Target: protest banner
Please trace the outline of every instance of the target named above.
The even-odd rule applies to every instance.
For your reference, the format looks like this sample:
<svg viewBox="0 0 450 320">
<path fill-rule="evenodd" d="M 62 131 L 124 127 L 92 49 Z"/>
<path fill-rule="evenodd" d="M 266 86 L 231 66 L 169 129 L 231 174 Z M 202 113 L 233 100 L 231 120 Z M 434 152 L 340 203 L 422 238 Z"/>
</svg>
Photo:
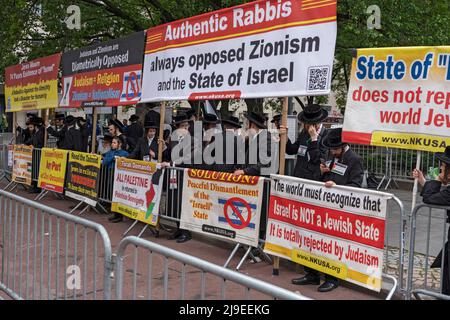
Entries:
<svg viewBox="0 0 450 320">
<path fill-rule="evenodd" d="M 32 160 L 33 146 L 18 145 L 14 145 L 13 148 L 14 148 L 12 156 L 13 160 L 12 169 L 12 181 L 23 184 L 27 185 L 31 185 L 32 181 Z"/>
<path fill-rule="evenodd" d="M 143 54 L 145 38 L 145 31 L 141 31 L 120 39 L 115 39 L 104 43 L 92 45 L 64 53 L 62 57 L 62 85 L 63 89 L 60 107 L 99 107 L 135 104 L 139 101 L 141 94 Z"/>
<path fill-rule="evenodd" d="M 197 232 L 238 243 L 245 244 L 257 248 L 258 244 L 264 178 L 253 176 L 235 176 L 231 173 L 217 172 L 195 169 L 185 169 L 183 180 L 183 192 L 181 212 L 180 228 Z"/>
<path fill-rule="evenodd" d="M 326 188 L 323 183 L 292 177 L 277 175 L 272 175 L 273 181 L 271 188 L 268 222 L 264 251 L 273 255 L 288 259 L 303 265 L 372 290 L 379 292 L 381 288 L 383 261 L 383 254 L 387 200 L 393 196 L 389 194 L 341 186 Z"/>
<path fill-rule="evenodd" d="M 46 190 L 58 193 L 63 193 L 64 187 L 68 151 L 64 150 L 47 148 L 42 148 L 41 153 L 40 166 L 38 182 L 38 187 Z"/>
<path fill-rule="evenodd" d="M 303 0 L 261 0 L 192 17 L 148 29 L 145 49 L 142 102 L 177 100 L 200 100 L 254 98 L 329 94 L 336 38 L 336 1 L 326 0 L 319 4 Z"/>
<path fill-rule="evenodd" d="M 352 143 L 435 152 L 443 152 L 445 146 L 450 145 L 450 117 L 449 113 L 450 101 L 450 58 L 450 46 L 442 47 L 411 47 L 358 49 L 357 54 L 352 63 L 352 68 L 343 128 L 343 140 Z"/>
<path fill-rule="evenodd" d="M 93 207 L 97 205 L 99 174 L 101 165 L 102 157 L 99 155 L 73 151 L 69 151 L 69 156 L 66 183 L 66 190 L 65 194 L 70 197 L 88 204 Z"/>
<path fill-rule="evenodd" d="M 120 157 L 116 159 L 115 165 L 113 194 L 112 203 L 112 211 L 117 212 L 131 218 L 148 224 L 153 226 L 157 226 L 159 215 L 159 206 L 162 192 L 163 174 L 163 170 L 159 170 L 156 163 L 129 159 Z"/>
<path fill-rule="evenodd" d="M 30 110 L 54 108 L 58 107 L 58 73 L 61 56 L 61 53 L 37 59 L 21 64 L 8 67 L 5 70 L 5 90 L 6 112 L 14 112 L 26 110 Z"/>
</svg>

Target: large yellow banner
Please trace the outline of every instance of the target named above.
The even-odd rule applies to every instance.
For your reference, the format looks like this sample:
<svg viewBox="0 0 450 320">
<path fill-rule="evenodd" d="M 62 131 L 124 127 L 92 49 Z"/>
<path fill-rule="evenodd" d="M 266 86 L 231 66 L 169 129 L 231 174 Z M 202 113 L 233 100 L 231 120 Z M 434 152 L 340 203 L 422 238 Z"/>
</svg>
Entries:
<svg viewBox="0 0 450 320">
<path fill-rule="evenodd" d="M 58 107 L 58 71 L 61 57 L 60 53 L 30 61 L 22 64 L 8 67 L 5 71 L 5 89 L 6 111 L 11 112 L 26 110 L 30 110 L 54 108 Z"/>
<path fill-rule="evenodd" d="M 344 121 L 343 138 L 345 142 L 435 152 L 442 152 L 450 143 L 450 45 L 439 47 L 410 47 L 358 49 L 357 55 L 353 60 L 351 76 Z"/>
<path fill-rule="evenodd" d="M 41 188 L 51 191 L 59 193 L 63 193 L 64 187 L 66 168 L 68 152 L 67 150 L 62 150 L 46 148 L 42 148 L 39 176 L 38 185 Z"/>
</svg>

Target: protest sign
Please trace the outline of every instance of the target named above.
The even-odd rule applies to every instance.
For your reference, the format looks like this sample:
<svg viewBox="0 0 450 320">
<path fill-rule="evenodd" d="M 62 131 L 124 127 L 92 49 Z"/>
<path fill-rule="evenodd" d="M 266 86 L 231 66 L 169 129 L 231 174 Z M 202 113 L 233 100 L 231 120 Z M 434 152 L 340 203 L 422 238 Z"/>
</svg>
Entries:
<svg viewBox="0 0 450 320">
<path fill-rule="evenodd" d="M 99 175 L 102 157 L 99 155 L 73 151 L 69 151 L 69 155 L 67 175 L 66 190 L 65 194 L 70 197 L 95 207 L 97 202 L 97 198 Z"/>
<path fill-rule="evenodd" d="M 58 193 L 63 193 L 64 189 L 64 185 L 67 161 L 68 150 L 63 150 L 47 148 L 42 148 L 41 153 L 40 166 L 38 182 L 38 187 L 40 188 Z"/>
<path fill-rule="evenodd" d="M 60 107 L 99 107 L 135 104 L 139 101 L 141 94 L 142 66 L 145 37 L 145 32 L 141 31 L 120 39 L 115 39 L 104 43 L 92 45 L 64 53 L 62 57 L 62 66 L 63 76 L 62 81 L 63 91 Z"/>
<path fill-rule="evenodd" d="M 14 112 L 26 110 L 30 110 L 54 108 L 58 107 L 58 73 L 61 56 L 60 53 L 37 59 L 21 64 L 8 67 L 5 70 L 5 90 L 6 112 Z"/>
<path fill-rule="evenodd" d="M 336 1 L 323 1 L 320 5 L 304 0 L 269 0 L 253 2 L 234 7 L 208 13 L 158 26 L 147 30 L 147 40 L 145 49 L 142 102 L 177 100 L 199 100 L 253 98 L 308 95 L 324 95 L 330 92 L 331 77 L 336 39 Z"/>
<path fill-rule="evenodd" d="M 163 178 L 162 180 L 163 170 L 158 170 L 156 163 L 129 159 L 125 158 L 117 158 L 115 163 L 114 184 L 112 203 L 112 211 L 117 212 L 136 220 L 155 226 L 157 225 L 159 216 L 159 207 L 162 190 Z"/>
<path fill-rule="evenodd" d="M 12 156 L 13 157 L 12 174 L 12 181 L 17 183 L 21 183 L 27 185 L 31 185 L 32 181 L 32 160 L 33 146 L 18 145 L 14 145 L 14 148 Z"/>
<path fill-rule="evenodd" d="M 180 228 L 202 233 L 223 239 L 256 247 L 258 243 L 264 178 L 253 176 L 235 176 L 231 173 L 217 172 L 194 169 L 185 169 L 183 181 L 183 198 L 182 202 Z"/>
<path fill-rule="evenodd" d="M 273 181 L 271 188 L 268 222 L 264 251 L 273 255 L 279 256 L 361 286 L 379 292 L 381 288 L 383 261 L 383 254 L 387 200 L 393 196 L 389 194 L 341 186 L 326 188 L 323 183 L 297 178 L 278 175 L 272 175 Z"/>
<path fill-rule="evenodd" d="M 442 152 L 446 146 L 450 144 L 450 117 L 449 113 L 450 101 L 450 58 L 450 46 L 444 47 L 414 47 L 359 49 L 353 61 L 343 128 L 343 141 L 353 143 L 436 152 Z"/>
</svg>

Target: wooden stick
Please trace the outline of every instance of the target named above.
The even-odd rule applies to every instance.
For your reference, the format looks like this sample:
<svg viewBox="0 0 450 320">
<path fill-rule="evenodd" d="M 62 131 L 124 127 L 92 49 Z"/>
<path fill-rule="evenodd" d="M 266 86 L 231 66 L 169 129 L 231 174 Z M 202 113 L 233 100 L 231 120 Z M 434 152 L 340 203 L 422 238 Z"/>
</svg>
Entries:
<svg viewBox="0 0 450 320">
<path fill-rule="evenodd" d="M 94 106 L 93 108 L 92 106 L 93 110 L 92 130 L 91 153 L 95 153 L 96 139 L 97 139 L 96 135 L 97 123 L 97 110 Z"/>
<path fill-rule="evenodd" d="M 43 115 L 44 131 L 44 146 L 47 147 L 48 136 L 47 133 L 47 128 L 45 124 L 47 121 L 48 117 L 48 113 L 49 109 L 41 110 L 43 111 Z"/>
<path fill-rule="evenodd" d="M 280 158 L 279 159 L 280 163 L 279 170 L 279 174 L 282 175 L 285 173 L 285 157 L 286 149 L 287 137 L 287 133 L 284 133 L 280 135 L 280 155 L 279 153 Z M 286 127 L 287 125 L 288 100 L 287 96 L 283 99 L 282 116 L 282 126 Z M 274 257 L 273 260 L 273 275 L 279 276 L 279 267 L 280 261 L 279 257 Z"/>
<path fill-rule="evenodd" d="M 162 102 L 160 108 L 160 125 L 158 147 L 158 163 L 161 163 L 162 161 L 162 155 L 163 151 L 164 143 L 163 143 L 159 141 L 163 140 L 164 127 L 165 115 L 166 103 L 164 102 Z"/>
</svg>

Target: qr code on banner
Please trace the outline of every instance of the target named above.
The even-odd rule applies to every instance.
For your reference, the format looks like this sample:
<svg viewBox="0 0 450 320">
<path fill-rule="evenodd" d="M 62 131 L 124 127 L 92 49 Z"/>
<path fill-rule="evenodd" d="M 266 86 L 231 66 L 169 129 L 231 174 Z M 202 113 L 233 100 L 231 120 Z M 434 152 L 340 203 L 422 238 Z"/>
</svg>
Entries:
<svg viewBox="0 0 450 320">
<path fill-rule="evenodd" d="M 307 81 L 308 87 L 307 91 L 324 91 L 328 89 L 329 66 L 318 66 L 314 67 L 310 67 L 308 70 L 308 77 Z"/>
</svg>

